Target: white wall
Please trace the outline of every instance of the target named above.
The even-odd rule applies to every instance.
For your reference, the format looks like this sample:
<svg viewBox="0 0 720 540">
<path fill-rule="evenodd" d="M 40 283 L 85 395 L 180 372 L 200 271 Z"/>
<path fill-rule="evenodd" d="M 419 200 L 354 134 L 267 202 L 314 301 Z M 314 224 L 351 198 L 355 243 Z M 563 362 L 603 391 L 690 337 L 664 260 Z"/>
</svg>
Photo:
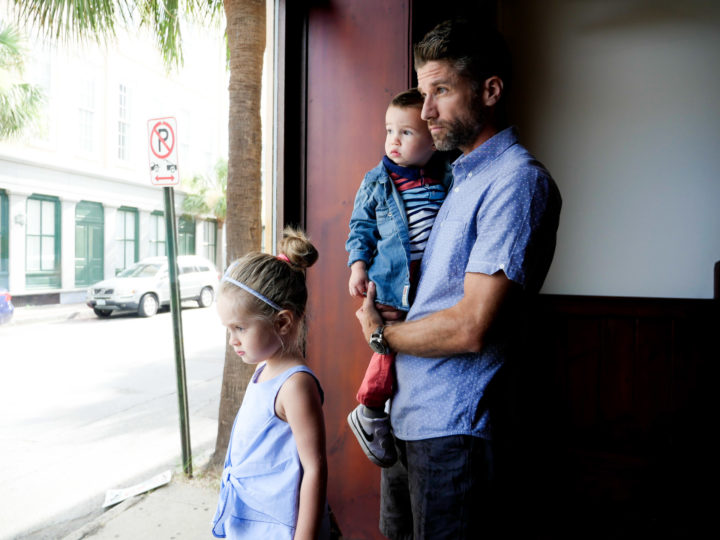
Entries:
<svg viewBox="0 0 720 540">
<path fill-rule="evenodd" d="M 553 0 L 514 0 L 500 2 L 500 25 L 513 50 L 516 80 L 511 100 L 511 119 L 519 128 L 522 142 L 552 171 L 564 198 L 556 257 L 542 292 L 563 294 L 695 298 L 711 298 L 713 293 L 713 264 L 720 259 L 720 2 L 695 0 Z"/>
</svg>

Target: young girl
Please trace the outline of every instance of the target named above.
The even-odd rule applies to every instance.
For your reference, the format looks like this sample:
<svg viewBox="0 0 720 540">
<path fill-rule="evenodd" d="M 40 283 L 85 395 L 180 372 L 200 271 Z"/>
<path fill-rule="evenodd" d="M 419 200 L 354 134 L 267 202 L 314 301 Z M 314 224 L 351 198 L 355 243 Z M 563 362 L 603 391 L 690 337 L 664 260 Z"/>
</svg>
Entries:
<svg viewBox="0 0 720 540">
<path fill-rule="evenodd" d="M 257 366 L 235 420 L 223 472 L 219 500 L 212 531 L 214 536 L 238 539 L 296 539 L 312 540 L 329 538 L 329 523 L 326 502 L 327 471 L 324 422 L 322 410 L 323 392 L 316 377 L 306 365 L 303 355 L 304 319 L 307 296 L 305 269 L 315 263 L 319 253 L 302 232 L 286 228 L 278 257 L 262 253 L 250 253 L 230 265 L 221 281 L 217 302 L 219 316 L 229 332 L 229 342 L 243 362 Z"/>
</svg>

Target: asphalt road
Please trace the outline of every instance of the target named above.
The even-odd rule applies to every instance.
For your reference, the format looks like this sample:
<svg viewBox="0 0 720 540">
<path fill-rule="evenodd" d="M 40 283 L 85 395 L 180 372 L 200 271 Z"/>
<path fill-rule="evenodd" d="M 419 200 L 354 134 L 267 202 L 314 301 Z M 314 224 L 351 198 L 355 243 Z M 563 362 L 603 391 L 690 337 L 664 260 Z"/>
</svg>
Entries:
<svg viewBox="0 0 720 540">
<path fill-rule="evenodd" d="M 100 513 L 106 490 L 128 486 L 181 463 L 181 445 L 171 313 L 163 312 L 149 319 L 126 316 L 98 319 L 81 309 L 69 317 L 47 317 L 48 310 L 38 307 L 24 313 L 16 312 L 17 320 L 0 328 L 0 539 L 55 538 L 63 524 Z M 189 308 L 182 311 L 190 422 L 190 435 L 194 458 L 206 455 L 214 446 L 226 338 L 213 305 L 209 309 Z"/>
</svg>

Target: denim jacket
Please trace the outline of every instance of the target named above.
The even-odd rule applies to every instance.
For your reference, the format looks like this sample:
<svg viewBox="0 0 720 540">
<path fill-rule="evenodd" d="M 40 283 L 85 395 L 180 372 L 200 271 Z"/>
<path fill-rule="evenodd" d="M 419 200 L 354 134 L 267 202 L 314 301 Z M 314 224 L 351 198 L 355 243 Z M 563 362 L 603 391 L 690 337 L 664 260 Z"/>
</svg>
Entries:
<svg viewBox="0 0 720 540">
<path fill-rule="evenodd" d="M 378 165 L 366 174 L 357 193 L 350 221 L 350 232 L 345 247 L 349 254 L 348 266 L 359 260 L 364 261 L 368 267 L 368 277 L 376 286 L 376 302 L 388 305 L 404 311 L 410 308 L 410 244 L 407 218 L 402 198 L 381 161 Z M 449 163 L 444 163 L 444 174 L 441 180 L 447 190 L 452 182 L 452 171 Z"/>
</svg>

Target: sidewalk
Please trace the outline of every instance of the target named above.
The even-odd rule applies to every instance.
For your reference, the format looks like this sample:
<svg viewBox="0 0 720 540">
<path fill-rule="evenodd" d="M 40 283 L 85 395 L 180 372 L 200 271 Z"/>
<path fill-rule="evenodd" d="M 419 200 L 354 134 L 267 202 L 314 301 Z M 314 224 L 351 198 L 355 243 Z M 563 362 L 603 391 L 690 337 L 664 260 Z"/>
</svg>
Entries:
<svg viewBox="0 0 720 540">
<path fill-rule="evenodd" d="M 219 479 L 210 477 L 200 473 L 190 480 L 181 471 L 174 471 L 171 483 L 144 494 L 133 497 L 109 509 L 101 515 L 72 533 L 64 537 L 63 540 L 81 540 L 85 539 L 104 540 L 128 539 L 137 540 L 152 540 L 212 539 L 210 523 L 215 511 L 219 489 Z"/>
<path fill-rule="evenodd" d="M 134 496 L 116 505 L 102 510 L 102 499 L 86 517 L 75 517 L 66 522 L 49 523 L 43 528 L 19 537 L 35 540 L 59 539 L 68 540 L 92 539 L 97 540 L 135 539 L 179 540 L 212 539 L 210 523 L 215 511 L 219 489 L 219 479 L 203 473 L 210 454 L 194 457 L 194 478 L 188 479 L 180 468 L 174 469 L 170 482 L 149 492 Z M 83 303 L 16 306 L 12 321 L 0 327 L 4 331 L 12 331 L 12 327 L 36 323 L 60 323 L 73 320 L 96 319 L 93 310 Z M 117 486 L 118 489 L 131 486 Z"/>
<path fill-rule="evenodd" d="M 84 303 L 72 303 L 70 304 L 55 304 L 26 306 L 22 307 L 15 306 L 14 314 L 12 320 L 2 327 L 7 327 L 21 324 L 43 322 L 58 322 L 70 320 L 94 318 L 95 316 L 92 310 Z"/>
</svg>

